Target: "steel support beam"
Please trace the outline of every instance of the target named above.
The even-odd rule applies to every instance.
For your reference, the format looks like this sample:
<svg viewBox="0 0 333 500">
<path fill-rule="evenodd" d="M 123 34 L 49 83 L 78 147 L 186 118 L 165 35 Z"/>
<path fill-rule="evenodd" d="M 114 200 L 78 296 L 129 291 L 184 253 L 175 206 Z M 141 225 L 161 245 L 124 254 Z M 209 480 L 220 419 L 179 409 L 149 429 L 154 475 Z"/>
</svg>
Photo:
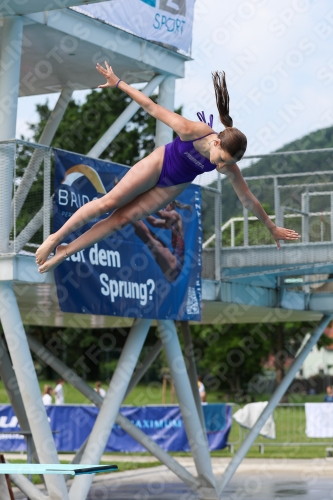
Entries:
<svg viewBox="0 0 333 500">
<path fill-rule="evenodd" d="M 327 326 L 332 319 L 333 315 L 325 315 L 312 335 L 297 356 L 288 371 L 286 375 L 276 390 L 254 426 L 251 430 L 234 456 L 224 473 L 217 482 L 217 487 L 219 495 L 219 499 L 222 500 L 223 496 L 223 491 L 227 485 L 254 442 L 263 426 L 276 407 L 282 397 L 285 393 L 310 352 L 318 341 Z"/>
<path fill-rule="evenodd" d="M 129 383 L 132 376 L 151 324 L 151 320 L 143 319 L 136 319 L 133 324 L 120 357 L 109 387 L 89 438 L 81 460 L 81 464 L 99 463 L 118 413 L 126 392 Z M 75 477 L 71 487 L 69 496 L 71 500 L 84 499 L 87 497 L 93 479 L 93 475 L 87 475 L 85 476 Z"/>
<path fill-rule="evenodd" d="M 93 148 L 86 155 L 93 158 L 98 158 L 128 122 L 141 106 L 134 101 L 132 101 L 122 113 L 109 128 L 97 142 Z M 152 94 L 155 89 L 164 79 L 164 75 L 158 75 L 148 82 L 148 84 L 140 91 L 144 94 L 148 96 Z"/>
<path fill-rule="evenodd" d="M 192 341 L 189 323 L 186 321 L 181 322 L 182 331 L 184 339 L 184 356 L 187 368 L 187 370 L 197 410 L 200 420 L 202 428 L 206 431 L 204 416 L 200 397 L 198 387 L 198 377 L 195 360 L 194 353 L 194 347 Z"/>
<path fill-rule="evenodd" d="M 169 76 L 163 80 L 159 86 L 158 104 L 171 111 L 174 111 L 175 87 L 175 77 Z M 155 148 L 162 146 L 173 141 L 173 131 L 170 127 L 159 120 L 156 120 Z"/>
<path fill-rule="evenodd" d="M 172 457 L 150 438 L 125 417 L 120 413 L 118 413 L 115 422 L 133 438 L 139 442 L 144 447 L 154 456 L 165 465 L 183 481 L 188 485 L 200 493 L 202 489 L 200 483 L 182 466 Z M 72 370 L 69 368 L 52 353 L 34 338 L 28 335 L 27 336 L 30 348 L 40 359 L 50 366 L 69 383 L 97 406 L 101 407 L 104 399 L 95 391 Z M 157 349 L 157 343 L 154 348 Z"/>
<path fill-rule="evenodd" d="M 330 219 L 330 223 L 331 237 L 330 239 L 332 243 L 333 241 L 333 193 L 331 193 L 330 200 L 331 210 Z"/>
<path fill-rule="evenodd" d="M 0 500 L 11 500 L 10 494 L 8 488 L 7 479 L 5 475 L 4 474 L 0 474 Z"/>
<path fill-rule="evenodd" d="M 9 477 L 10 479 L 19 490 L 26 495 L 29 500 L 51 500 L 51 496 L 46 496 L 23 475 L 19 474 L 10 474 Z"/>
<path fill-rule="evenodd" d="M 24 431 L 31 432 L 29 424 L 24 407 L 23 401 L 19 389 L 15 373 L 4 343 L 2 338 L 0 335 L 0 376 L 6 390 L 9 399 L 19 423 L 21 430 Z M 32 441 L 32 451 L 34 460 L 36 461 L 38 457 L 35 453 L 36 452 L 33 440 Z"/>
<path fill-rule="evenodd" d="M 14 223 L 14 221 L 18 216 L 30 189 L 38 172 L 45 155 L 48 153 L 44 150 L 38 148 L 35 149 L 14 196 L 11 206 L 11 228 Z M 54 108 L 50 115 L 42 133 L 39 139 L 38 144 L 49 146 L 52 141 L 67 108 L 73 93 L 72 89 L 65 87 L 62 91 Z"/>
<path fill-rule="evenodd" d="M 132 377 L 125 395 L 124 401 L 130 393 L 140 380 L 157 357 L 162 349 L 162 344 L 160 340 L 158 340 L 149 353 L 143 361 L 141 366 L 134 373 Z M 80 463 L 82 457 L 88 440 L 88 437 L 85 442 L 81 446 L 75 455 L 71 463 Z M 71 478 L 71 476 L 66 476 L 66 480 Z M 101 407 L 101 404 L 96 406 Z"/>
<path fill-rule="evenodd" d="M 161 352 L 162 348 L 162 341 L 158 340 L 143 361 L 141 366 L 135 370 L 133 375 L 128 386 L 124 399 L 124 401 L 133 389 L 138 383 L 151 365 Z"/>
<path fill-rule="evenodd" d="M 214 216 L 215 222 L 214 227 L 215 233 L 215 280 L 220 281 L 221 279 L 221 261 L 222 239 L 222 188 L 221 175 L 218 171 L 217 176 L 217 185 L 218 193 L 215 193 L 215 218 Z"/>
<path fill-rule="evenodd" d="M 14 292 L 9 282 L 0 282 L 0 316 L 4 332 L 25 410 L 36 448 L 40 463 L 59 463 L 57 452 L 43 402 L 35 370 Z M 63 476 L 50 476 L 45 476 L 45 481 L 47 489 L 52 500 L 68 500 L 68 495 L 65 482 Z"/>
<path fill-rule="evenodd" d="M 101 0 L 90 0 L 86 1 L 80 0 L 49 0 L 46 5 L 45 1 L 37 0 L 22 1 L 12 0 L 8 0 L 1 3 L 0 8 L 0 14 L 3 16 L 12 16 L 16 14 L 22 15 L 26 15 L 31 13 L 47 11 L 52 10 L 64 9 L 71 6 L 78 6 L 82 4 L 91 3 L 95 3 Z"/>
<path fill-rule="evenodd" d="M 0 122 L 0 141 L 15 139 L 20 70 L 23 27 L 23 18 L 18 16 L 14 16 L 3 19 L 0 59 L 1 78 L 0 79 L 0 101 L 1 105 Z M 6 253 L 8 251 L 10 228 L 10 207 L 13 188 L 13 178 L 15 157 L 14 153 L 15 149 L 15 145 L 2 145 L 0 148 L 0 211 L 1 215 L 0 234 L 0 252 Z"/>
<path fill-rule="evenodd" d="M 158 326 L 162 342 L 174 384 L 186 431 L 200 481 L 202 485 L 215 491 L 215 479 L 213 474 L 210 456 L 208 449 L 204 430 L 201 424 L 191 387 L 174 322 L 170 320 L 158 320 Z"/>
<path fill-rule="evenodd" d="M 42 226 L 44 222 L 44 207 L 42 207 L 19 234 L 16 238 L 14 242 L 9 245 L 8 252 L 19 252 L 30 240 L 33 236 Z M 52 203 L 52 196 L 50 200 Z"/>
</svg>

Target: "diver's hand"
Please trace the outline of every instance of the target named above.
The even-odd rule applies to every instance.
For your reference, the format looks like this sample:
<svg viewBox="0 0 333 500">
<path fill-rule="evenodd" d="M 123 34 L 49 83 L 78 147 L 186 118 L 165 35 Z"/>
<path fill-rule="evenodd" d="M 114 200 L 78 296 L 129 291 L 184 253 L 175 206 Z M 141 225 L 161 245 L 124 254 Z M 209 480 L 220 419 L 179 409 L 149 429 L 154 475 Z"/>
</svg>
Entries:
<svg viewBox="0 0 333 500">
<path fill-rule="evenodd" d="M 272 236 L 276 242 L 278 249 L 280 249 L 280 241 L 278 240 L 298 240 L 301 236 L 296 232 L 294 230 L 282 228 L 276 226 L 270 230 Z"/>
<path fill-rule="evenodd" d="M 98 86 L 98 88 L 100 88 L 115 87 L 119 79 L 114 73 L 111 66 L 110 67 L 106 61 L 105 62 L 105 68 L 98 63 L 97 62 L 96 68 L 98 72 L 106 78 L 107 82 L 107 83 Z"/>
</svg>

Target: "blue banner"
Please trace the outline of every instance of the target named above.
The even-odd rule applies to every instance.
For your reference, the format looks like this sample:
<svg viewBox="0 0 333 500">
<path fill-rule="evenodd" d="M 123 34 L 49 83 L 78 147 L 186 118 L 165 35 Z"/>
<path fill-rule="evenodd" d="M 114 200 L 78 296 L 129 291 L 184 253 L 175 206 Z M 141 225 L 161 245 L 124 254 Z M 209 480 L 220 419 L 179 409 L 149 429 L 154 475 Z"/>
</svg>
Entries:
<svg viewBox="0 0 333 500">
<path fill-rule="evenodd" d="M 201 214 L 201 192 L 198 186 L 190 185 L 177 199 L 162 210 L 142 221 L 133 222 L 104 240 L 71 256 L 55 269 L 55 278 L 60 309 L 65 312 L 127 317 L 138 317 L 158 319 L 201 320 L 201 251 L 202 237 Z M 54 222 L 52 230 L 57 231 L 72 215 L 82 205 L 109 192 L 127 172 L 127 167 L 55 149 L 55 193 L 53 205 Z M 81 227 L 65 239 L 63 243 L 68 243 L 79 236 L 97 222 L 111 215 L 107 214 Z"/>
<path fill-rule="evenodd" d="M 120 411 L 125 416 L 166 451 L 186 451 L 190 450 L 179 406 L 148 406 L 146 407 L 122 407 Z M 78 450 L 90 433 L 96 419 L 99 409 L 90 405 L 62 405 L 46 407 L 47 412 L 54 435 L 56 445 L 58 452 L 69 452 Z M 232 407 L 224 404 L 203 405 L 203 409 L 207 431 L 207 435 L 210 451 L 217 450 L 226 447 L 232 421 Z M 0 405 L 0 451 L 24 451 L 26 447 L 24 437 L 19 435 L 19 427 L 14 413 L 10 405 Z M 105 451 L 112 452 L 142 452 L 147 450 L 115 424 L 108 441 Z M 10 432 L 18 431 L 18 434 L 6 434 Z"/>
</svg>

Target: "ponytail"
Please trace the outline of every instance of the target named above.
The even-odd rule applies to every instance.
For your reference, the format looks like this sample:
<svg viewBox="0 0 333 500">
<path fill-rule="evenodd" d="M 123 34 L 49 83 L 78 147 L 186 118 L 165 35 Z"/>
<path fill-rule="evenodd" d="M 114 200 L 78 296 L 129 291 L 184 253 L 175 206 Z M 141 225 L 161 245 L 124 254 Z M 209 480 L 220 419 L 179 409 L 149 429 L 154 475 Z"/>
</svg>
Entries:
<svg viewBox="0 0 333 500">
<path fill-rule="evenodd" d="M 217 106 L 219 114 L 220 120 L 226 128 L 233 127 L 233 121 L 229 114 L 229 96 L 225 78 L 225 74 L 222 70 L 221 72 L 216 71 L 212 73 L 212 74 Z"/>
</svg>

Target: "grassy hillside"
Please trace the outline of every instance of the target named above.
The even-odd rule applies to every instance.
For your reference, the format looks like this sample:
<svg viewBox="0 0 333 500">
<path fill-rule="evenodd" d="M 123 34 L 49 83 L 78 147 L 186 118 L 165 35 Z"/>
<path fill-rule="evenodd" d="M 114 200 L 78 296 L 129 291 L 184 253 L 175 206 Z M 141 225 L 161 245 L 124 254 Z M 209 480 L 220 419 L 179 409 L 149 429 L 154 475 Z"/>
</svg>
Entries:
<svg viewBox="0 0 333 500">
<path fill-rule="evenodd" d="M 332 176 L 328 179 L 333 182 L 333 153 L 315 153 L 315 154 L 275 157 L 256 160 L 248 167 L 241 169 L 244 177 L 307 172 L 319 172 L 316 182 L 328 182 L 327 176 L 320 175 L 320 171 L 332 171 Z M 309 134 L 286 145 L 277 151 L 295 151 L 305 149 L 319 149 L 333 147 L 333 126 Z M 242 216 L 243 208 L 228 180 L 224 179 L 222 183 L 222 217 L 224 223 L 232 217 Z M 262 204 L 267 208 L 269 213 L 274 213 L 273 182 L 267 181 L 248 181 L 250 188 Z M 204 233 L 206 237 L 214 233 L 214 207 L 210 194 L 203 191 L 203 211 Z M 299 191 L 296 196 L 296 190 L 287 189 L 283 191 L 282 203 L 299 208 Z M 280 180 L 279 184 L 284 184 L 314 182 L 314 177 Z M 325 210 L 323 204 L 329 201 L 321 197 L 323 199 L 314 198 L 313 203 L 321 204 L 321 207 L 311 206 L 311 209 Z M 329 190 L 333 190 L 333 186 L 329 186 Z"/>
</svg>

